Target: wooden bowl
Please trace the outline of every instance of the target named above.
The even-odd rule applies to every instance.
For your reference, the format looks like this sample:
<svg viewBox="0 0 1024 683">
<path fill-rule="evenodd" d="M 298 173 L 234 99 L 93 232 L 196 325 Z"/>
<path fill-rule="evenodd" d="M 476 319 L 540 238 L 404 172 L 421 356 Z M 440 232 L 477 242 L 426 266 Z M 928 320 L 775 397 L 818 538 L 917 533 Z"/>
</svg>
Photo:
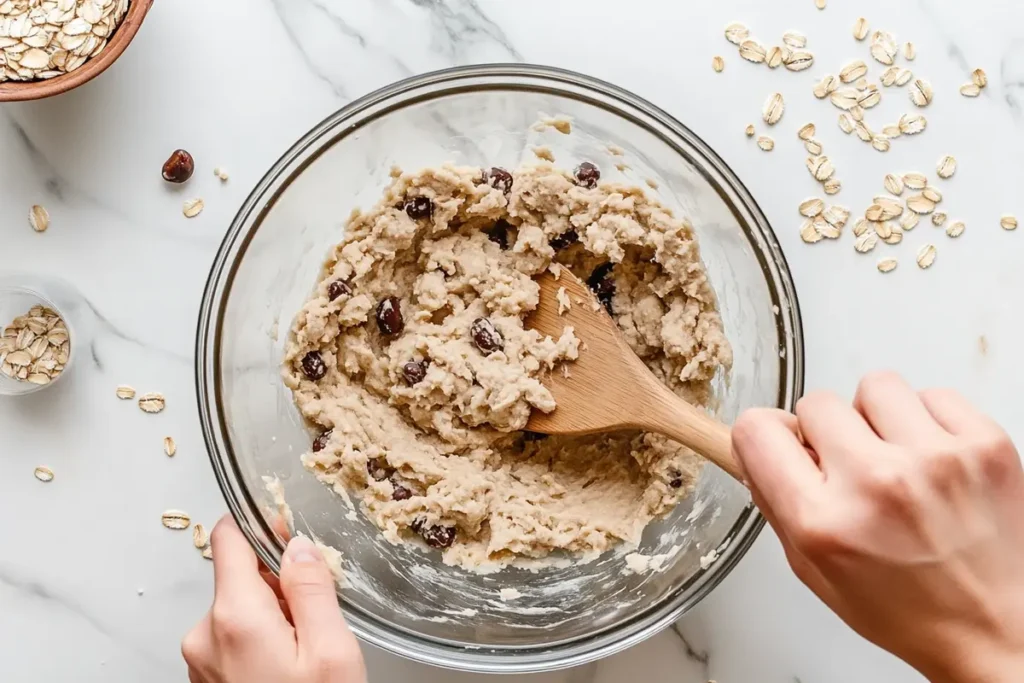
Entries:
<svg viewBox="0 0 1024 683">
<path fill-rule="evenodd" d="M 127 12 L 103 51 L 97 56 L 88 60 L 80 67 L 72 72 L 46 80 L 28 81 L 6 81 L 0 84 L 0 102 L 26 101 L 47 98 L 75 88 L 95 78 L 117 60 L 134 38 L 145 17 L 153 4 L 153 0 L 130 0 Z"/>
</svg>

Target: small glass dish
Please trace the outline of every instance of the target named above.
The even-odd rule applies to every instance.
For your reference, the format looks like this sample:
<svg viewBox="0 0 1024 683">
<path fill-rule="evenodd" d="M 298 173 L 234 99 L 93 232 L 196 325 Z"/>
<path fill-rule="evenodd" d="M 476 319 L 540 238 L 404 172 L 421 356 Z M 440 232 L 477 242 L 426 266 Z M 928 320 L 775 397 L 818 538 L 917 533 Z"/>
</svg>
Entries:
<svg viewBox="0 0 1024 683">
<path fill-rule="evenodd" d="M 620 548 L 587 562 L 570 561 L 479 576 L 454 568 L 410 545 L 390 544 L 369 520 L 303 468 L 300 461 L 312 438 L 281 378 L 280 366 L 291 322 L 313 288 L 326 253 L 344 236 L 340 226 L 353 209 L 371 207 L 379 198 L 394 164 L 410 172 L 450 161 L 460 165 L 513 168 L 536 161 L 536 149 L 543 145 L 563 169 L 587 159 L 601 166 L 602 179 L 650 187 L 667 206 L 692 222 L 735 356 L 733 372 L 714 381 L 717 415 L 727 423 L 752 405 L 793 409 L 803 387 L 803 339 L 798 303 L 788 267 L 766 218 L 734 172 L 696 135 L 663 110 L 615 86 L 571 72 L 528 65 L 484 65 L 424 74 L 369 94 L 327 118 L 289 149 L 256 186 L 233 221 L 212 267 L 200 311 L 196 352 L 197 388 L 202 428 L 214 470 L 233 515 L 266 566 L 278 572 L 284 547 L 280 521 L 293 513 L 296 530 L 340 550 L 351 585 L 338 593 L 353 631 L 366 641 L 400 655 L 439 666 L 489 673 L 531 673 L 579 665 L 634 645 L 673 623 L 721 582 L 754 541 L 763 523 L 747 489 L 713 466 L 704 467 L 695 492 L 664 519 L 649 525 L 638 548 Z M 656 560 L 657 570 L 636 574 L 625 570 L 624 554 L 635 551 Z M 571 135 L 533 126 L 539 119 L 564 115 L 573 119 Z M 292 513 L 284 513 L 263 478 L 274 478 Z"/>
<path fill-rule="evenodd" d="M 31 394 L 54 386 L 70 371 L 75 357 L 75 337 L 71 323 L 58 304 L 37 283 L 23 284 L 24 280 L 15 276 L 0 276 L 0 335 L 4 335 L 0 345 L 0 396 L 21 396 Z M 33 317 L 32 329 L 24 325 L 20 337 L 8 337 L 5 333 L 16 319 Z M 32 358 L 29 364 L 12 364 L 7 362 L 11 354 L 21 350 Z M 4 370 L 25 368 L 25 378 L 11 377 Z M 51 313 L 59 317 L 59 322 L 51 324 L 48 330 L 41 320 L 52 319 Z M 39 348 L 32 348 L 32 342 L 42 338 L 48 341 Z M 18 346 L 12 346 L 6 339 L 17 340 Z M 35 312 L 40 312 L 42 316 L 31 316 Z M 61 326 L 67 334 L 61 335 Z M 63 346 L 65 355 L 61 355 Z"/>
</svg>

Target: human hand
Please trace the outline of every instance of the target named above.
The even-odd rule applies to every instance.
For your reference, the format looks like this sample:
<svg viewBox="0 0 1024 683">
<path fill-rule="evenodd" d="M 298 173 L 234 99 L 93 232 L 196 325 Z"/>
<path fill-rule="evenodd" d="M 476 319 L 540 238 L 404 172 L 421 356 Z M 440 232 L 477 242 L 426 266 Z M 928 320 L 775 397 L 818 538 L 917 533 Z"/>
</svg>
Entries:
<svg viewBox="0 0 1024 683">
<path fill-rule="evenodd" d="M 798 403 L 795 416 L 779 411 L 758 409 L 743 414 L 733 428 L 733 447 L 748 480 L 755 501 L 778 534 L 793 570 L 823 601 L 860 634 L 910 663 L 933 682 L 1006 683 L 1024 677 L 1024 474 L 1017 451 L 1003 430 L 952 390 L 915 391 L 896 374 L 881 373 L 868 376 L 860 384 L 852 407 L 830 393 L 812 393 Z"/>
<path fill-rule="evenodd" d="M 226 516 L 216 525 L 211 539 L 214 550 L 215 596 L 212 608 L 182 642 L 182 652 L 189 669 L 190 683 L 366 683 L 367 679 L 358 643 L 346 625 L 337 602 L 334 580 L 320 552 L 307 538 L 295 537 L 290 542 L 283 557 L 280 581 L 268 573 L 261 574 L 259 561 L 230 516 Z"/>
</svg>

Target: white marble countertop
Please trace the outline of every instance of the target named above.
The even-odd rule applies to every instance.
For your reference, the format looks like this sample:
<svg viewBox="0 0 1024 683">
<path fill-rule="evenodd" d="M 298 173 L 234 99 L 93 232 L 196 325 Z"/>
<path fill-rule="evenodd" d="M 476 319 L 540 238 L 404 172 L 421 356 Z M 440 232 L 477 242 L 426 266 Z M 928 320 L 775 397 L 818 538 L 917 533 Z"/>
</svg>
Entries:
<svg viewBox="0 0 1024 683">
<path fill-rule="evenodd" d="M 897 368 L 918 384 L 950 384 L 962 390 L 1024 440 L 1019 397 L 1024 365 L 1013 360 L 1024 328 L 1019 313 L 1024 235 L 999 229 L 1000 214 L 1024 211 L 1021 159 L 1024 85 L 1023 7 L 1005 2 L 835 0 L 822 12 L 809 0 L 700 3 L 520 0 L 176 0 L 157 3 L 127 54 L 97 81 L 53 100 L 0 107 L 0 272 L 16 269 L 64 277 L 89 303 L 81 312 L 92 341 L 63 385 L 29 398 L 0 400 L 0 681 L 179 682 L 186 678 L 177 647 L 181 636 L 209 605 L 212 566 L 157 521 L 162 510 L 176 506 L 211 525 L 225 510 L 201 441 L 193 384 L 194 321 L 209 265 L 233 214 L 257 179 L 309 127 L 348 101 L 393 80 L 430 69 L 487 61 L 528 61 L 578 70 L 633 90 L 671 112 L 711 144 L 745 181 L 774 225 L 794 274 L 806 325 L 807 387 L 851 393 L 860 374 L 879 365 Z M 790 575 L 775 536 L 767 530 L 734 573 L 679 625 L 631 651 L 573 671 L 513 679 L 538 683 L 609 683 L 633 679 L 654 683 L 918 682 L 916 674 L 851 633 Z M 799 241 L 797 203 L 820 190 L 806 171 L 796 129 L 813 120 L 844 185 L 836 201 L 862 213 L 887 172 L 919 170 L 933 176 L 938 157 L 954 153 L 961 163 L 955 178 L 942 182 L 949 219 L 966 220 L 967 232 L 955 242 L 925 220 L 893 253 L 901 260 L 896 272 L 883 276 L 873 266 L 886 245 L 867 257 L 854 253 L 849 228 L 841 241 L 808 246 Z M 838 130 L 835 109 L 810 95 L 814 81 L 854 57 L 869 60 L 874 80 L 882 70 L 850 35 L 858 13 L 919 47 L 912 69 L 935 85 L 927 132 L 882 154 Z M 769 46 L 790 28 L 806 33 L 817 64 L 801 74 L 744 63 L 721 31 L 730 20 L 742 20 Z M 368 651 L 371 681 L 482 681 L 482 676 L 452 674 Z M 742 132 L 776 89 L 788 99 L 773 153 L 762 153 Z M 192 151 L 200 167 L 186 191 L 171 189 L 158 176 L 161 161 L 177 146 Z M 113 397 L 120 382 L 166 394 L 169 408 L 156 419 Z M 886 89 L 873 123 L 912 110 L 905 92 Z M 956 93 L 977 65 L 986 68 L 991 84 L 977 100 Z M 53 224 L 44 235 L 32 232 L 25 217 L 35 202 L 49 208 Z M 937 263 L 927 272 L 916 269 L 912 255 L 928 240 L 940 248 Z M 182 199 L 204 196 L 207 210 L 191 222 L 181 216 Z M 57 478 L 45 486 L 32 477 L 33 467 L 46 463 Z M 177 458 L 163 457 L 160 439 L 169 433 L 178 440 Z M 726 58 L 726 71 L 716 75 L 709 64 L 716 53 Z M 210 171 L 224 165 L 232 177 L 222 186 Z"/>
</svg>

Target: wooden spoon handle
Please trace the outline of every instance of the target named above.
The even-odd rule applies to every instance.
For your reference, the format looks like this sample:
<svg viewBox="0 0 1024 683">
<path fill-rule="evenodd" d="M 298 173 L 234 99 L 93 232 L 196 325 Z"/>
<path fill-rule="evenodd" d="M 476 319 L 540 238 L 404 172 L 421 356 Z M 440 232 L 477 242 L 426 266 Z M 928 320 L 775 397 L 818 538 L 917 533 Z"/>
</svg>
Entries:
<svg viewBox="0 0 1024 683">
<path fill-rule="evenodd" d="M 731 431 L 728 426 L 714 419 L 677 396 L 659 383 L 644 416 L 643 423 L 638 426 L 660 433 L 687 446 L 719 467 L 741 483 L 745 483 L 743 475 L 731 449 Z"/>
</svg>

